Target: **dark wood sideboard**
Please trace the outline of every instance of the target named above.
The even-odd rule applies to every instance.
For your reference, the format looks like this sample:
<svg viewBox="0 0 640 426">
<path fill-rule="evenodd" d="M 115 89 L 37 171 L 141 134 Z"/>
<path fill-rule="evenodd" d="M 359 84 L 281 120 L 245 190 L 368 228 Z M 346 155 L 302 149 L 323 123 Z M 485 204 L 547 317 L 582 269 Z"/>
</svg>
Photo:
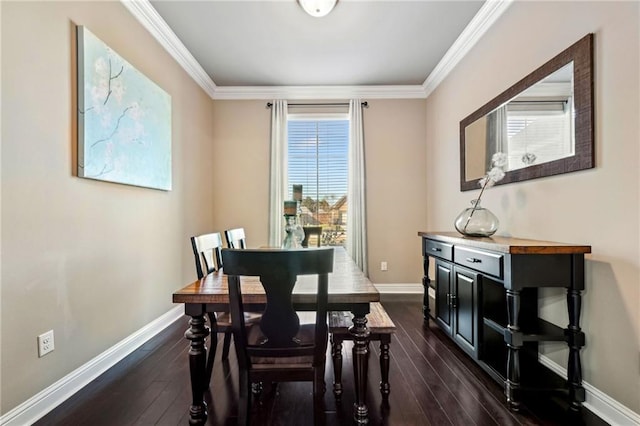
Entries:
<svg viewBox="0 0 640 426">
<path fill-rule="evenodd" d="M 524 393 L 537 390 L 554 391 L 565 394 L 571 410 L 579 411 L 585 399 L 581 370 L 580 351 L 585 344 L 585 336 L 580 327 L 581 295 L 585 282 L 584 254 L 592 252 L 590 246 L 494 236 L 489 238 L 465 237 L 455 232 L 417 232 L 421 238 L 424 263 L 424 318 L 427 322 L 430 317 L 470 356 L 494 379 L 503 384 L 508 404 L 514 410 L 518 411 Z M 567 291 L 568 327 L 562 328 L 538 317 L 538 290 L 542 287 L 564 287 Z M 538 362 L 538 343 L 546 341 L 566 342 L 569 348 L 567 378 L 560 378 Z M 433 273 L 434 281 L 429 278 L 430 258 L 435 266 Z"/>
</svg>

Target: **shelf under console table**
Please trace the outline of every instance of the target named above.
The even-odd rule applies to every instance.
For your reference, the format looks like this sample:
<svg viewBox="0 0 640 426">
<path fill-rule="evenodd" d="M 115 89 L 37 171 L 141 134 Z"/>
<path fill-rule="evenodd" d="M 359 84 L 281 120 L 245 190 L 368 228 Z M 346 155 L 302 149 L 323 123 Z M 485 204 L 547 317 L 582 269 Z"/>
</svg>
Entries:
<svg viewBox="0 0 640 426">
<path fill-rule="evenodd" d="M 580 327 L 581 293 L 584 288 L 584 255 L 591 252 L 591 246 L 504 237 L 464 237 L 455 232 L 417 232 L 422 239 L 424 300 L 423 309 L 425 322 L 431 318 L 444 331 L 494 379 L 503 384 L 508 404 L 514 411 L 519 409 L 523 392 L 536 389 L 559 390 L 567 393 L 570 410 L 579 410 L 585 399 L 581 370 L 580 351 L 585 344 L 585 336 Z M 542 287 L 566 287 L 569 324 L 566 328 L 559 327 L 538 317 L 538 290 Z M 566 380 L 551 379 L 551 386 L 543 377 L 554 376 L 538 363 L 538 342 L 565 341 L 569 349 Z M 434 281 L 429 278 L 430 258 L 434 266 Z"/>
</svg>

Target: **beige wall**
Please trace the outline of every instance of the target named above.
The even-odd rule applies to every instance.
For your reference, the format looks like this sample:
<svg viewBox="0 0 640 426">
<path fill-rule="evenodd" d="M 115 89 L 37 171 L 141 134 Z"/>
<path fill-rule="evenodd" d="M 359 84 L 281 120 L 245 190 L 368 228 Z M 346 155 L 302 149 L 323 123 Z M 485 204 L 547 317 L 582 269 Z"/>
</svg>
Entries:
<svg viewBox="0 0 640 426">
<path fill-rule="evenodd" d="M 2 2 L 2 59 L 2 221 L 1 368 L 2 414 L 7 412 L 174 307 L 170 293 L 196 277 L 187 236 L 210 229 L 213 218 L 212 157 L 212 101 L 119 2 Z M 172 121 L 173 191 L 167 192 L 76 178 L 73 157 L 75 142 L 72 77 L 74 24 L 84 25 L 172 96 Z M 37 358 L 36 336 L 52 328 L 55 333 L 55 351 L 42 358 Z"/>
<path fill-rule="evenodd" d="M 266 108 L 266 101 L 213 101 L 213 126 L 214 130 L 213 143 L 215 154 L 213 158 L 213 175 L 215 191 L 215 204 L 213 220 L 214 228 L 221 231 L 236 227 L 244 227 L 247 237 L 247 246 L 252 247 L 266 246 L 268 242 L 269 178 L 270 110 Z"/>
<path fill-rule="evenodd" d="M 529 238 L 588 244 L 593 248 L 586 265 L 587 280 L 581 323 L 588 341 L 582 353 L 584 380 L 636 412 L 640 412 L 640 297 L 639 172 L 640 61 L 639 2 L 526 2 L 516 1 L 427 100 L 427 160 L 428 228 L 433 230 L 450 229 L 453 219 L 479 191 L 460 192 L 458 169 L 458 129 L 459 121 L 589 32 L 595 33 L 595 100 L 596 169 L 496 187 L 484 193 L 483 205 L 493 210 L 501 220 L 499 233 Z M 567 323 L 564 293 L 546 291 L 543 297 L 542 316 L 564 327 Z M 567 352 L 560 343 L 546 346 L 546 354 L 556 362 L 566 366 Z"/>
<path fill-rule="evenodd" d="M 424 100 L 370 100 L 369 108 L 364 110 L 364 120 L 367 199 L 367 225 L 369 276 L 374 283 L 419 283 L 422 279 L 421 239 L 416 234 L 426 226 L 427 199 L 426 160 L 427 154 L 425 143 L 426 125 L 424 118 L 426 104 Z M 388 272 L 380 271 L 380 261 L 388 261 Z"/>
<path fill-rule="evenodd" d="M 422 277 L 420 243 L 416 233 L 426 225 L 426 194 L 425 104 L 425 100 L 369 100 L 369 108 L 364 110 L 368 229 L 369 272 L 373 283 L 419 283 Z M 243 225 L 247 230 L 249 246 L 267 245 L 268 239 L 268 214 L 270 110 L 265 108 L 266 101 L 215 101 L 213 119 L 215 134 L 214 180 L 225 185 L 216 185 L 214 223 L 217 230 Z M 383 260 L 388 262 L 388 272 L 381 272 L 379 265 Z"/>
</svg>

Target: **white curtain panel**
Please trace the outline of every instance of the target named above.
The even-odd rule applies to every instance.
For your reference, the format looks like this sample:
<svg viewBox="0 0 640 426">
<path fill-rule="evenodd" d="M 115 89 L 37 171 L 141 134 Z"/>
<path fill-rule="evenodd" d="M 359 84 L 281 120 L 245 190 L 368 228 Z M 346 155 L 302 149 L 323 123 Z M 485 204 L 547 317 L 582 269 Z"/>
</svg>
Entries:
<svg viewBox="0 0 640 426">
<path fill-rule="evenodd" d="M 288 106 L 286 100 L 275 100 L 272 102 L 271 121 L 271 135 L 270 184 L 269 229 L 269 246 L 278 247 L 282 246 L 283 236 L 283 203 L 286 197 L 287 177 L 287 114 Z"/>
<path fill-rule="evenodd" d="M 349 107 L 350 130 L 348 158 L 349 164 L 348 187 L 347 231 L 346 250 L 366 276 L 368 276 L 367 251 L 366 224 L 365 174 L 364 137 L 361 99 L 350 100 Z"/>
</svg>

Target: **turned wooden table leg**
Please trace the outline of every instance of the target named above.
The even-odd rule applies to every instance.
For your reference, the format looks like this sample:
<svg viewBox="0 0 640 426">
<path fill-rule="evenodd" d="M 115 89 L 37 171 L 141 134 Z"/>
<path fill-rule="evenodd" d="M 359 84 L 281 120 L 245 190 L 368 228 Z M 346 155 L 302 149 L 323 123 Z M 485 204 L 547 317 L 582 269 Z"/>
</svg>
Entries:
<svg viewBox="0 0 640 426">
<path fill-rule="evenodd" d="M 365 311 L 354 310 L 353 325 L 349 330 L 353 338 L 354 343 L 352 352 L 353 356 L 354 379 L 355 385 L 354 420 L 357 424 L 368 424 L 368 409 L 366 403 L 366 390 L 368 366 L 368 345 L 369 331 L 366 325 L 367 321 L 365 316 L 369 309 Z"/>
<path fill-rule="evenodd" d="M 190 327 L 185 333 L 185 337 L 190 340 L 189 359 L 190 372 L 192 396 L 192 403 L 189 410 L 189 424 L 194 425 L 201 425 L 205 423 L 207 419 L 207 406 L 204 400 L 203 395 L 205 387 L 206 373 L 206 356 L 207 352 L 205 342 L 209 332 L 204 315 L 205 314 L 203 305 L 196 305 L 186 304 L 184 312 L 192 318 L 189 322 Z"/>
<path fill-rule="evenodd" d="M 522 346 L 522 334 L 519 327 L 520 297 L 520 291 L 507 290 L 508 327 L 505 331 L 505 342 L 508 348 L 507 361 L 507 378 L 505 382 L 505 393 L 509 407 L 515 411 L 519 411 L 520 407 L 519 388 L 520 390 L 520 350 Z"/>
</svg>

